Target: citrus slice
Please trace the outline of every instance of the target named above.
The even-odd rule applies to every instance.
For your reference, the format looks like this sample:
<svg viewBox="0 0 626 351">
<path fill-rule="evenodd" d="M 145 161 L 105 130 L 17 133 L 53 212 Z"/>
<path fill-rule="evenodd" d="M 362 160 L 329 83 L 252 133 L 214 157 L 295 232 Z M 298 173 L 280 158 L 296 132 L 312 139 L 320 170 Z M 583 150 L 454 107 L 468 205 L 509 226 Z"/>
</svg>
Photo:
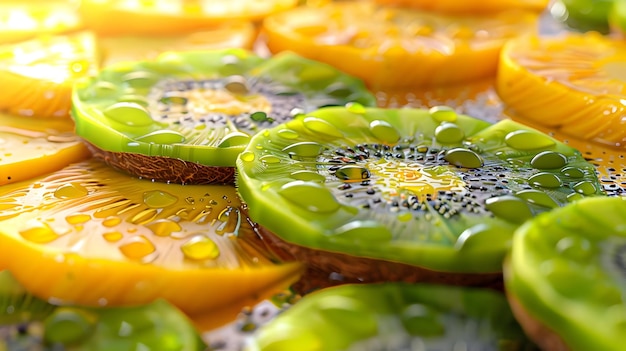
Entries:
<svg viewBox="0 0 626 351">
<path fill-rule="evenodd" d="M 626 121 L 623 117 L 626 112 L 626 77 L 624 73 L 626 53 L 626 43 L 604 37 L 596 33 L 578 34 L 568 33 L 563 36 L 551 37 L 530 37 L 513 40 L 506 45 L 502 53 L 497 79 L 497 92 L 511 114 L 521 119 L 536 123 L 552 130 L 583 139 L 600 143 L 623 149 L 626 145 Z"/>
<path fill-rule="evenodd" d="M 41 120 L 25 119 L 21 117 L 0 114 L 0 185 L 17 182 L 55 171 L 75 162 L 85 159 L 91 155 L 84 144 L 73 132 L 74 124 L 68 119 L 47 119 Z"/>
<path fill-rule="evenodd" d="M 347 108 L 329 107 L 306 114 L 266 132 L 255 135 L 237 161 L 237 186 L 242 199 L 248 204 L 249 216 L 260 225 L 263 236 L 287 257 L 293 256 L 307 263 L 312 272 L 340 275 L 343 282 L 362 282 L 397 279 L 470 284 L 501 270 L 501 263 L 514 229 L 528 218 L 582 197 L 601 195 L 602 191 L 593 166 L 585 161 L 578 151 L 544 134 L 510 120 L 503 120 L 493 125 L 441 107 L 430 110 L 365 108 L 353 105 Z"/>
<path fill-rule="evenodd" d="M 428 0 L 375 0 L 375 2 L 384 5 L 390 5 L 413 8 L 422 10 L 433 11 L 448 13 L 462 14 L 473 13 L 481 14 L 490 13 L 501 11 L 506 11 L 512 9 L 525 9 L 538 12 L 545 10 L 550 0 L 503 0 L 469 1 L 447 0 L 434 1 Z"/>
<path fill-rule="evenodd" d="M 303 58 L 293 53 L 286 53 L 265 59 L 243 49 L 220 50 L 162 54 L 157 60 L 126 63 L 105 68 L 95 77 L 83 80 L 76 85 L 73 97 L 76 133 L 95 147 L 94 153 L 114 166 L 143 178 L 180 183 L 219 183 L 232 181 L 236 157 L 245 147 L 253 134 L 292 118 L 295 113 L 310 111 L 325 105 L 342 105 L 354 101 L 370 106 L 375 104 L 375 98 L 365 88 L 361 81 L 325 64 Z"/>
<path fill-rule="evenodd" d="M 16 115 L 42 117 L 69 117 L 72 87 L 77 78 L 96 74 L 99 66 L 95 38 L 91 32 L 78 32 L 65 35 L 41 36 L 31 40 L 17 44 L 8 44 L 0 47 L 0 80 L 3 86 L 0 96 L 0 109 Z"/>
<path fill-rule="evenodd" d="M 254 235 L 252 226 L 241 216 L 240 203 L 234 186 L 196 186 L 159 183 L 132 178 L 93 159 L 71 165 L 50 175 L 25 182 L 0 187 L 0 267 L 10 270 L 28 292 L 57 304 L 74 304 L 90 306 L 119 306 L 145 304 L 162 297 L 189 314 L 201 314 L 244 301 L 249 302 L 269 289 L 283 289 L 299 275 L 300 263 L 278 263 L 246 242 L 246 237 Z"/>
<path fill-rule="evenodd" d="M 109 35 L 125 34 L 146 35 L 168 35 L 199 30 L 232 20 L 245 20 L 258 21 L 270 14 L 292 8 L 298 4 L 298 0 L 267 0 L 263 1 L 247 0 L 146 0 L 142 1 L 128 0 L 83 0 L 80 5 L 79 11 L 86 26 L 100 34 Z M 123 23 L 123 25 L 112 25 L 112 23 Z"/>
<path fill-rule="evenodd" d="M 150 36 L 106 36 L 98 38 L 98 43 L 103 56 L 103 67 L 122 61 L 136 61 L 156 59 L 158 55 L 166 51 L 175 51 L 179 52 L 216 49 L 237 48 L 252 49 L 256 36 L 255 26 L 251 22 L 237 21 L 217 26 L 193 33 L 176 35 Z"/>
<path fill-rule="evenodd" d="M 76 11 L 76 5 L 71 1 L 27 1 L 9 0 L 0 2 L 0 43 L 14 43 L 32 38 L 38 35 L 60 33 L 79 29 L 82 25 L 80 18 Z"/>
<path fill-rule="evenodd" d="M 481 19 L 474 16 L 448 16 L 402 9 L 379 7 L 367 2 L 346 2 L 317 7 L 301 7 L 270 16 L 263 23 L 268 49 L 275 53 L 286 50 L 291 50 L 306 57 L 331 64 L 350 74 L 361 78 L 373 89 L 411 87 L 468 81 L 495 75 L 500 48 L 506 40 L 521 34 L 534 31 L 537 15 L 518 11 L 495 14 Z"/>
<path fill-rule="evenodd" d="M 626 340 L 626 320 L 624 296 L 626 292 L 625 275 L 626 231 L 626 198 L 609 198 L 605 197 L 582 200 L 563 208 L 537 217 L 520 228 L 516 233 L 505 272 L 507 291 L 510 295 L 514 312 L 528 333 L 543 349 L 560 350 L 619 350 Z"/>
</svg>

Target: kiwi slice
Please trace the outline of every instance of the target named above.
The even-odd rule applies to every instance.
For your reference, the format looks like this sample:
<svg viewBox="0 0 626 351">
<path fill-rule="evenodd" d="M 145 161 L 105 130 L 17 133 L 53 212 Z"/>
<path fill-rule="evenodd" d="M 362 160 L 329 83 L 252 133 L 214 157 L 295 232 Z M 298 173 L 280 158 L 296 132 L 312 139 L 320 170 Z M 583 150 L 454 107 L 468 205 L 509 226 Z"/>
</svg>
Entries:
<svg viewBox="0 0 626 351">
<path fill-rule="evenodd" d="M 54 347 L 63 346 L 67 351 L 80 350 L 149 350 L 182 351 L 205 350 L 206 346 L 190 320 L 180 311 L 164 300 L 157 300 L 149 304 L 132 307 L 104 308 L 82 308 L 65 306 L 57 308 L 43 323 L 44 330 L 43 339 L 45 343 Z"/>
<path fill-rule="evenodd" d="M 291 119 L 294 113 L 300 111 L 308 112 L 322 106 L 341 105 L 354 101 L 366 105 L 375 105 L 375 99 L 358 79 L 346 75 L 331 66 L 306 59 L 290 53 L 265 59 L 243 49 L 226 49 L 222 50 L 163 54 L 153 61 L 122 63 L 103 69 L 98 76 L 84 80 L 76 85 L 73 96 L 73 114 L 76 124 L 76 133 L 93 146 L 95 155 L 115 167 L 150 180 L 180 183 L 223 183 L 232 182 L 236 157 L 246 146 L 252 134 Z"/>
<path fill-rule="evenodd" d="M 605 34 L 609 33 L 609 14 L 615 0 L 557 0 L 550 6 L 550 12 L 554 18 L 566 24 L 571 29 L 583 32 L 592 31 L 596 31 Z"/>
<path fill-rule="evenodd" d="M 619 350 L 626 340 L 626 309 L 624 305 L 626 261 L 626 197 L 603 197 L 583 199 L 565 207 L 537 217 L 520 228 L 516 233 L 510 256 L 506 261 L 505 280 L 507 290 L 516 314 L 526 330 L 544 349 L 593 350 Z"/>
<path fill-rule="evenodd" d="M 473 351 L 538 350 L 525 335 L 513 316 L 506 300 L 502 294 L 493 291 L 471 288 L 421 284 L 388 283 L 387 284 L 349 285 L 330 288 L 307 295 L 296 304 L 259 330 L 247 345 L 246 351 L 303 350 L 463 350 Z"/>
<path fill-rule="evenodd" d="M 29 293 L 19 284 L 8 270 L 2 270 L 0 273 L 0 325 L 6 325 L 29 322 L 35 320 L 41 320 L 50 314 L 55 308 L 55 306 L 35 297 Z"/>
<path fill-rule="evenodd" d="M 345 107 L 327 107 L 298 117 L 284 124 L 255 135 L 237 162 L 239 194 L 247 204 L 250 218 L 258 223 L 266 240 L 325 274 L 332 273 L 343 281 L 416 280 L 467 284 L 489 273 L 501 272 L 502 260 L 509 246 L 513 230 L 532 216 L 583 197 L 603 194 L 593 166 L 585 161 L 578 151 L 538 131 L 509 120 L 503 120 L 493 125 L 455 112 L 441 105 L 430 110 L 365 108 L 356 104 Z"/>
</svg>

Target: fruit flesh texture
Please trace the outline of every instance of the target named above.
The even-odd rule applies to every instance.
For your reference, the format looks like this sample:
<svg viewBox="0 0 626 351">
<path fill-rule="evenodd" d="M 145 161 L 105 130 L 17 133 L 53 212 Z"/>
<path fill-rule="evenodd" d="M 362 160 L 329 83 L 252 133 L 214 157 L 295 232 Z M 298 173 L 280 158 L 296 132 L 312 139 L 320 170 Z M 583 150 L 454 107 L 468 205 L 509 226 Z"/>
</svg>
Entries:
<svg viewBox="0 0 626 351">
<path fill-rule="evenodd" d="M 39 1 L 35 3 L 31 1 L 28 2 L 13 0 L 3 1 L 0 5 L 0 44 L 13 43 L 29 39 L 41 34 L 55 34 L 72 31 L 82 28 L 82 23 L 80 18 L 75 11 L 74 6 L 66 1 Z"/>
<path fill-rule="evenodd" d="M 73 97 L 73 104 L 76 133 L 102 150 L 114 152 L 127 152 L 153 156 L 172 157 L 205 165 L 233 167 L 236 157 L 249 141 L 249 135 L 272 125 L 272 118 L 291 118 L 290 109 L 297 107 L 307 111 L 323 105 L 334 104 L 342 105 L 350 101 L 357 101 L 367 105 L 375 105 L 375 100 L 358 79 L 348 76 L 333 68 L 289 53 L 265 59 L 241 49 L 162 54 L 156 61 L 124 63 L 104 69 L 97 78 L 86 79 L 77 84 Z M 241 79 L 258 82 L 262 88 L 266 81 L 271 92 L 249 92 L 244 88 L 242 92 L 226 87 L 227 80 Z M 176 91 L 163 93 L 158 86 L 159 82 L 175 86 L 177 81 L 195 85 L 182 96 Z M 195 87 L 212 81 L 216 82 L 214 87 Z M 254 113 L 260 110 L 265 117 L 257 121 Z M 338 86 L 338 96 L 326 90 Z M 275 105 L 269 101 L 277 96 L 281 98 Z M 298 100 L 296 105 L 290 100 L 294 95 Z"/>
<path fill-rule="evenodd" d="M 529 314 L 559 335 L 571 350 L 612 349 L 623 344 L 625 324 L 623 294 L 624 290 L 623 253 L 624 237 L 623 222 L 626 217 L 626 199 L 622 197 L 585 199 L 566 207 L 537 217 L 519 229 L 515 237 L 505 278 L 506 286 Z"/>
<path fill-rule="evenodd" d="M 352 285 L 330 288 L 307 295 L 268 324 L 262 327 L 247 345 L 246 351 L 258 350 L 269 351 L 293 349 L 304 350 L 323 350 L 408 349 L 409 345 L 425 349 L 451 350 L 460 345 L 472 350 L 532 350 L 536 349 L 526 337 L 512 315 L 504 297 L 493 291 L 433 285 L 389 283 L 387 284 Z"/>
<path fill-rule="evenodd" d="M 81 140 L 73 134 L 73 124 L 70 120 L 64 119 L 51 120 L 51 119 L 37 120 L 35 124 L 33 119 L 24 119 L 23 117 L 0 114 L 0 155 L 0 186 L 25 180 L 61 169 L 71 163 L 80 161 L 89 157 L 89 152 Z"/>
<path fill-rule="evenodd" d="M 498 55 L 505 40 L 523 33 L 533 32 L 537 15 L 517 11 L 501 13 L 479 20 L 469 16 L 448 16 L 388 8 L 380 8 L 368 2 L 355 3 L 347 2 L 316 8 L 303 7 L 268 17 L 263 23 L 263 31 L 267 37 L 267 46 L 274 53 L 286 50 L 294 51 L 306 57 L 328 63 L 364 80 L 371 89 L 386 89 L 447 84 L 475 80 L 495 75 Z"/>
<path fill-rule="evenodd" d="M 569 33 L 561 37 L 535 37 L 515 39 L 509 42 L 503 50 L 500 62 L 496 85 L 497 93 L 510 111 L 519 118 L 568 135 L 622 149 L 626 144 L 626 122 L 622 117 L 626 108 L 623 104 L 625 92 L 622 66 L 626 51 L 626 46 L 621 42 L 608 39 L 596 33 L 578 34 Z"/>
<path fill-rule="evenodd" d="M 448 13 L 464 14 L 469 13 L 482 14 L 486 14 L 513 9 L 517 9 L 521 8 L 533 11 L 540 12 L 545 9 L 549 2 L 548 0 L 509 0 L 465 1 L 445 0 L 441 1 L 419 0 L 376 0 L 376 3 L 384 5 L 390 5 L 420 9 L 420 10 L 433 11 Z"/>
<path fill-rule="evenodd" d="M 511 121 L 503 121 L 490 127 L 488 123 L 452 113 L 454 121 L 442 121 L 425 110 L 361 109 L 333 108 L 321 109 L 255 136 L 237 161 L 239 193 L 249 206 L 250 217 L 285 241 L 312 248 L 400 262 L 440 271 L 485 273 L 499 271 L 513 230 L 520 222 L 536 213 L 565 204 L 583 194 L 569 187 L 582 183 L 588 196 L 602 193 L 592 165 L 584 161 L 577 151 L 543 134 Z M 389 156 L 374 158 L 375 151 L 370 152 L 371 161 L 358 162 L 358 153 L 347 150 L 375 144 L 388 146 Z M 429 163 L 425 160 L 407 158 L 414 151 L 409 147 L 393 149 L 407 139 L 415 150 L 425 148 L 447 158 Z M 436 132 L 457 125 L 466 135 L 449 142 L 437 142 Z M 537 162 L 546 153 L 561 159 L 546 169 Z M 464 205 L 465 194 L 474 200 Z M 477 166 L 481 158 L 487 167 Z M 567 171 L 569 166 L 576 170 L 575 174 Z"/>
<path fill-rule="evenodd" d="M 135 179 L 115 171 L 95 160 L 89 160 L 32 181 L 3 186 L 1 192 L 0 218 L 2 222 L 0 238 L 0 267 L 10 270 L 18 281 L 30 292 L 50 301 L 91 306 L 114 306 L 144 304 L 159 298 L 165 298 L 189 314 L 205 313 L 242 300 L 248 301 L 268 290 L 283 288 L 298 276 L 301 264 L 297 263 L 275 264 L 263 253 L 247 244 L 244 238 L 253 230 L 239 212 L 240 203 L 233 186 L 196 186 L 156 183 Z"/>
<path fill-rule="evenodd" d="M 0 109 L 10 114 L 28 117 L 69 118 L 72 89 L 73 85 L 79 78 L 96 74 L 99 67 L 99 60 L 96 47 L 96 39 L 92 32 L 75 32 L 70 34 L 50 36 L 41 36 L 31 40 L 17 44 L 6 44 L 0 47 L 0 80 L 3 84 L 3 92 L 0 96 Z"/>
</svg>

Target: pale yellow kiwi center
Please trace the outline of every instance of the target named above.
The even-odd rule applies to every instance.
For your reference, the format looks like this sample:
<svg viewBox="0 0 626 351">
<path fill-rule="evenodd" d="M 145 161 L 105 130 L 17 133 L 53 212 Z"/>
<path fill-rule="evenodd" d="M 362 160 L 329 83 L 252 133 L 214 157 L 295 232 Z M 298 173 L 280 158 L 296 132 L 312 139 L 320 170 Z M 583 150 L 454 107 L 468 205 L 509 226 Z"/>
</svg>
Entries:
<svg viewBox="0 0 626 351">
<path fill-rule="evenodd" d="M 238 115 L 243 113 L 247 113 L 261 111 L 267 113 L 271 113 L 271 104 L 265 96 L 256 94 L 248 94 L 230 91 L 226 89 L 193 89 L 186 92 L 188 101 L 186 108 L 198 116 L 208 113 L 223 113 L 229 115 Z"/>
</svg>

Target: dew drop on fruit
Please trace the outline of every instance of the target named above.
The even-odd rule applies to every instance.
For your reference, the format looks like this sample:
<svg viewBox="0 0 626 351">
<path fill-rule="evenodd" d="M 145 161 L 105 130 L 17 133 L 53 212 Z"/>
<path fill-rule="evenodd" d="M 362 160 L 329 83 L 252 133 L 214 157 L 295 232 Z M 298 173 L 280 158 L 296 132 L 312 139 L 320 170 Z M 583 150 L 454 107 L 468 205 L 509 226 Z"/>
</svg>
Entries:
<svg viewBox="0 0 626 351">
<path fill-rule="evenodd" d="M 571 178 L 580 178 L 584 177 L 585 174 L 584 174 L 583 170 L 580 169 L 575 167 L 566 167 L 561 170 L 561 174 Z"/>
<path fill-rule="evenodd" d="M 106 218 L 102 221 L 102 225 L 106 227 L 112 227 L 116 226 L 120 224 L 122 220 L 120 217 L 115 216 L 111 216 Z"/>
<path fill-rule="evenodd" d="M 26 229 L 20 230 L 19 233 L 23 238 L 31 242 L 36 243 L 42 244 L 51 242 L 57 239 L 59 236 L 48 224 L 37 220 L 31 220 L 26 223 Z"/>
<path fill-rule="evenodd" d="M 250 162 L 254 161 L 255 157 L 255 153 L 249 151 L 245 151 L 240 154 L 240 159 L 246 162 Z"/>
<path fill-rule="evenodd" d="M 521 150 L 531 150 L 535 149 L 546 148 L 555 145 L 555 141 L 548 136 L 540 133 L 524 130 L 519 130 L 508 133 L 505 137 L 505 143 L 509 146 L 516 149 Z"/>
<path fill-rule="evenodd" d="M 164 237 L 170 236 L 172 233 L 177 232 L 183 230 L 179 223 L 173 221 L 169 219 L 161 219 L 145 225 L 149 229 L 153 232 L 154 235 Z"/>
<path fill-rule="evenodd" d="M 554 174 L 545 172 L 540 172 L 528 178 L 529 183 L 533 185 L 549 188 L 557 188 L 562 186 L 562 182 L 558 176 Z"/>
<path fill-rule="evenodd" d="M 440 123 L 445 122 L 455 122 L 457 119 L 457 114 L 453 108 L 446 106 L 435 106 L 430 108 L 429 112 L 431 117 L 436 121 Z"/>
<path fill-rule="evenodd" d="M 154 190 L 143 193 L 143 198 L 144 204 L 152 208 L 164 208 L 175 204 L 179 199 L 175 196 L 166 192 L 158 190 Z"/>
<path fill-rule="evenodd" d="M 378 140 L 384 143 L 391 144 L 396 143 L 400 139 L 400 135 L 396 129 L 392 125 L 385 121 L 379 120 L 375 120 L 370 123 L 369 127 L 372 133 Z"/>
<path fill-rule="evenodd" d="M 340 168 L 335 172 L 335 176 L 340 179 L 346 182 L 360 182 L 368 179 L 372 176 L 368 169 L 361 166 L 353 165 L 348 165 Z"/>
<path fill-rule="evenodd" d="M 435 129 L 435 137 L 439 143 L 449 144 L 458 143 L 462 141 L 465 135 L 463 131 L 460 127 L 453 123 L 449 122 L 444 122 Z"/>
<path fill-rule="evenodd" d="M 550 208 L 555 208 L 559 206 L 556 201 L 544 192 L 539 190 L 533 189 L 528 189 L 520 191 L 515 194 L 516 196 L 529 202 L 535 204 L 545 207 Z"/>
<path fill-rule="evenodd" d="M 224 88 L 232 94 L 239 95 L 245 95 L 249 93 L 249 89 L 247 85 L 247 81 L 245 77 L 238 75 L 233 75 L 226 78 L 226 83 L 225 81 Z"/>
<path fill-rule="evenodd" d="M 454 148 L 447 151 L 444 157 L 444 159 L 453 165 L 466 168 L 479 168 L 483 166 L 483 160 L 478 154 L 471 150 L 462 148 Z"/>
<path fill-rule="evenodd" d="M 287 146 L 282 149 L 282 151 L 289 154 L 293 156 L 308 157 L 315 157 L 321 154 L 324 149 L 324 146 L 318 143 L 314 142 L 298 142 L 300 143 L 295 143 Z"/>
<path fill-rule="evenodd" d="M 305 117 L 303 121 L 304 126 L 311 131 L 314 132 L 323 134 L 327 136 L 339 138 L 343 137 L 343 132 L 330 123 L 326 121 L 316 117 Z"/>
<path fill-rule="evenodd" d="M 595 186 L 592 182 L 588 181 L 582 181 L 577 183 L 572 187 L 575 191 L 584 195 L 590 195 L 595 194 L 597 190 Z"/>
<path fill-rule="evenodd" d="M 533 167 L 539 169 L 557 169 L 563 167 L 567 164 L 567 157 L 560 153 L 551 151 L 545 151 L 539 153 L 532 158 L 530 162 Z"/>
<path fill-rule="evenodd" d="M 57 198 L 62 199 L 75 198 L 79 198 L 87 195 L 89 190 L 80 184 L 76 183 L 69 183 L 63 185 L 59 187 L 55 190 L 54 195 Z"/>
<path fill-rule="evenodd" d="M 354 102 L 351 102 L 346 104 L 346 109 L 350 112 L 357 114 L 364 114 L 366 111 L 365 107 L 362 105 L 358 103 Z"/>
<path fill-rule="evenodd" d="M 277 133 L 278 136 L 285 139 L 294 139 L 298 138 L 299 134 L 295 131 L 290 129 L 284 128 L 286 129 L 280 129 Z"/>
<path fill-rule="evenodd" d="M 156 248 L 152 242 L 142 235 L 133 236 L 130 240 L 123 244 L 119 246 L 119 250 L 121 251 L 123 255 L 130 259 L 136 260 L 140 260 L 143 258 L 156 251 Z"/>
<path fill-rule="evenodd" d="M 186 258 L 194 260 L 198 260 L 213 259 L 219 256 L 220 252 L 218 246 L 210 239 L 203 235 L 198 235 L 193 237 L 182 245 L 181 244 L 181 249 Z"/>
<path fill-rule="evenodd" d="M 188 103 L 188 99 L 186 97 L 169 93 L 169 94 L 166 95 L 160 98 L 159 101 L 160 102 L 167 105 L 185 105 Z"/>
<path fill-rule="evenodd" d="M 261 163 L 262 162 L 268 164 L 273 164 L 280 163 L 280 161 L 281 161 L 279 157 L 272 155 L 265 155 L 260 158 Z"/>
<path fill-rule="evenodd" d="M 582 194 L 578 193 L 572 193 L 568 195 L 567 194 L 567 198 L 566 196 L 568 202 L 574 202 L 583 198 L 585 197 Z"/>
<path fill-rule="evenodd" d="M 114 232 L 107 232 L 102 234 L 103 238 L 107 241 L 112 243 L 120 240 L 123 238 L 123 234 L 117 231 L 112 231 Z"/>
<path fill-rule="evenodd" d="M 115 94 L 117 90 L 117 86 L 113 83 L 105 81 L 100 81 L 95 84 L 92 89 L 92 93 L 94 98 L 100 98 L 109 97 Z"/>
<path fill-rule="evenodd" d="M 91 218 L 91 216 L 87 214 L 76 213 L 71 215 L 66 216 L 66 221 L 71 224 L 79 224 L 88 222 Z"/>
<path fill-rule="evenodd" d="M 221 148 L 227 147 L 240 146 L 244 146 L 248 144 L 250 140 L 250 136 L 244 133 L 235 131 L 228 134 L 223 137 L 218 146 Z"/>
<path fill-rule="evenodd" d="M 312 212 L 323 213 L 333 212 L 339 209 L 340 205 L 330 191 L 318 183 L 314 182 L 297 180 L 283 185 L 278 191 L 280 195 L 294 205 L 299 206 Z"/>
<path fill-rule="evenodd" d="M 496 216 L 505 220 L 515 223 L 521 223 L 532 217 L 532 213 L 526 202 L 514 196 L 508 195 L 489 198 L 485 201 L 485 207 Z"/>
<path fill-rule="evenodd" d="M 327 179 L 326 178 L 325 176 L 316 172 L 307 170 L 301 170 L 290 173 L 290 178 L 298 180 L 323 182 Z"/>
<path fill-rule="evenodd" d="M 146 126 L 150 125 L 154 122 L 149 113 L 144 107 L 136 103 L 128 102 L 118 102 L 106 108 L 103 112 L 104 116 L 116 122 L 129 126 Z"/>
</svg>

